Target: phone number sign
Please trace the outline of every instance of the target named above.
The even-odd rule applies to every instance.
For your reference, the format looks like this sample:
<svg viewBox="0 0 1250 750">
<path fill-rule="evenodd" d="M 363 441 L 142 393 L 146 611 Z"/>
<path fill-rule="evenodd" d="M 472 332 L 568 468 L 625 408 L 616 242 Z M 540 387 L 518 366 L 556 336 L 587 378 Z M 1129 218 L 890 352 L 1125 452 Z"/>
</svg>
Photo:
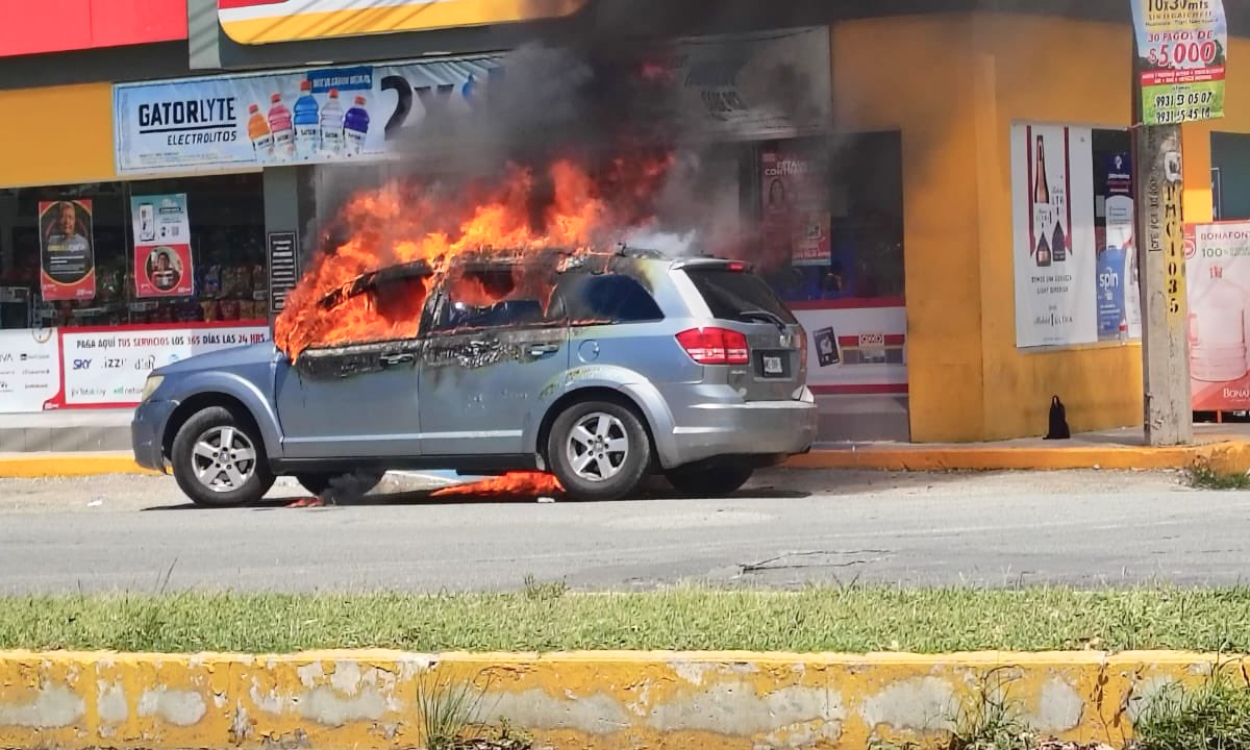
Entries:
<svg viewBox="0 0 1250 750">
<path fill-rule="evenodd" d="M 1139 59 L 1143 125 L 1175 125 L 1187 122 L 1223 118 L 1225 106 L 1225 75 L 1228 45 L 1228 31 L 1222 0 L 1131 0 Z"/>
</svg>

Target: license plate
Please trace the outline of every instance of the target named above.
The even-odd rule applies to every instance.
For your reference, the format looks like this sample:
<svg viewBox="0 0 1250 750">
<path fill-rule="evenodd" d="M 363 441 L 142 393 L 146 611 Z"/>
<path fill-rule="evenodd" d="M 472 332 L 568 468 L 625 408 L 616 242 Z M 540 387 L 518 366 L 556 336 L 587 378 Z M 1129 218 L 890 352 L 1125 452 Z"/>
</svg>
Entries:
<svg viewBox="0 0 1250 750">
<path fill-rule="evenodd" d="M 784 374 L 783 362 L 781 356 L 763 356 L 764 373 L 767 375 L 780 375 Z"/>
</svg>

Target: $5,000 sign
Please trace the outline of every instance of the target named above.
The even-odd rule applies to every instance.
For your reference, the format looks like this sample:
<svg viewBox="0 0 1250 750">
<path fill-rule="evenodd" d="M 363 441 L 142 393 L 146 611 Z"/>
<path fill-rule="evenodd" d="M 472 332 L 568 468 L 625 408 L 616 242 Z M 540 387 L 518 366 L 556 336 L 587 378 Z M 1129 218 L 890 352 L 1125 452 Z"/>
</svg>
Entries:
<svg viewBox="0 0 1250 750">
<path fill-rule="evenodd" d="M 142 330 L 75 331 L 62 333 L 64 373 L 64 397 L 66 406 L 130 406 L 138 403 L 147 377 L 152 370 L 195 355 L 269 340 L 268 328 L 247 326 L 215 327 Z"/>
<path fill-rule="evenodd" d="M 1225 105 L 1225 74 L 1228 44 L 1227 24 L 1222 0 L 1131 0 L 1141 73 L 1142 118 L 1145 125 L 1154 126 L 1223 118 Z"/>
</svg>

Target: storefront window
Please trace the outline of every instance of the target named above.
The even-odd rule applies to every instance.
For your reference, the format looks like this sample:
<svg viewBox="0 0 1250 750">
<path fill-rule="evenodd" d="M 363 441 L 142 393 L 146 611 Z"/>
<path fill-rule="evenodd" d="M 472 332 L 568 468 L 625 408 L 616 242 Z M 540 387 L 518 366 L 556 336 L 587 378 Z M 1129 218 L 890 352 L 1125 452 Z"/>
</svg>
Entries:
<svg viewBox="0 0 1250 750">
<path fill-rule="evenodd" d="M 840 137 L 769 142 L 759 145 L 758 213 L 764 240 L 760 268 L 788 303 L 836 302 L 852 307 L 857 301 L 878 305 L 882 299 L 895 298 L 901 306 L 904 290 L 901 137 L 896 131 Z"/>
<path fill-rule="evenodd" d="M 259 173 L 20 189 L 0 191 L 0 328 L 75 327 L 233 321 L 268 321 L 262 177 Z"/>
</svg>

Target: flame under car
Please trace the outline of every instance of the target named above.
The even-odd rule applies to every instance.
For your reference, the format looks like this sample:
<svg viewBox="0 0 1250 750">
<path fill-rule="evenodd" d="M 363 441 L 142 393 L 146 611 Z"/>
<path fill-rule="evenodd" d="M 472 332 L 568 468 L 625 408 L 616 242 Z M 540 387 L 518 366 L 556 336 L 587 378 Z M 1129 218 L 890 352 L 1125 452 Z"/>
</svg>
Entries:
<svg viewBox="0 0 1250 750">
<path fill-rule="evenodd" d="M 572 501 L 628 498 L 652 474 L 663 473 L 678 490 L 693 496 L 717 497 L 737 491 L 757 469 L 810 449 L 816 433 L 816 406 L 807 386 L 807 333 L 764 281 L 741 263 L 711 258 L 678 258 L 623 248 L 606 254 L 564 251 L 467 253 L 447 263 L 417 262 L 359 275 L 319 301 L 330 318 L 346 309 L 383 318 L 371 340 L 324 343 L 309 337 L 295 352 L 270 343 L 201 355 L 153 371 L 132 425 L 135 458 L 144 467 L 173 473 L 182 491 L 196 503 L 215 506 L 253 503 L 263 497 L 278 475 L 293 475 L 314 493 L 342 475 L 381 477 L 388 470 L 437 468 L 481 475 L 525 471 L 549 472 Z"/>
</svg>

